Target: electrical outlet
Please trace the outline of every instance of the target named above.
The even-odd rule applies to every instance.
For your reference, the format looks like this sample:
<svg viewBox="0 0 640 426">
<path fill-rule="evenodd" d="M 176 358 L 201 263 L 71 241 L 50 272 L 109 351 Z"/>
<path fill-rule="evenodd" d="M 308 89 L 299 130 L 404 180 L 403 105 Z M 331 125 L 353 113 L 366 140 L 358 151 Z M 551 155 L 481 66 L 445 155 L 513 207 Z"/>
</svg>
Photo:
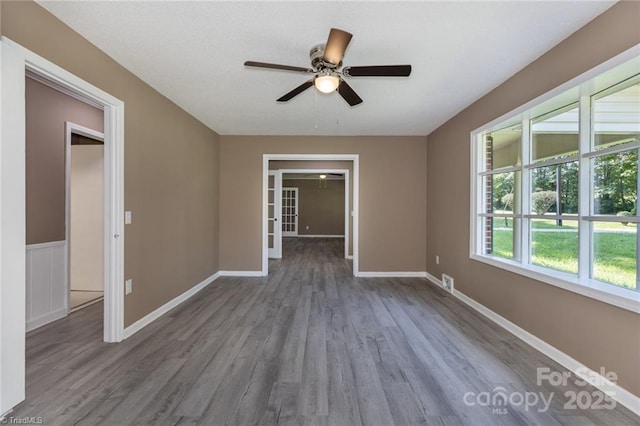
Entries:
<svg viewBox="0 0 640 426">
<path fill-rule="evenodd" d="M 307 230 L 309 230 L 310 227 L 308 225 L 304 228 Z"/>
<path fill-rule="evenodd" d="M 450 292 L 452 292 L 454 287 L 454 280 L 452 277 L 445 274 L 442 274 L 442 285 L 444 289 Z"/>
<path fill-rule="evenodd" d="M 127 295 L 131 293 L 132 291 L 132 279 L 129 279 L 125 281 L 125 294 Z"/>
<path fill-rule="evenodd" d="M 125 224 L 131 224 L 132 222 L 132 212 L 130 211 L 125 211 Z"/>
<path fill-rule="evenodd" d="M 435 258 L 435 262 L 438 266 L 440 264 L 440 260 L 438 255 L 436 255 Z"/>
</svg>

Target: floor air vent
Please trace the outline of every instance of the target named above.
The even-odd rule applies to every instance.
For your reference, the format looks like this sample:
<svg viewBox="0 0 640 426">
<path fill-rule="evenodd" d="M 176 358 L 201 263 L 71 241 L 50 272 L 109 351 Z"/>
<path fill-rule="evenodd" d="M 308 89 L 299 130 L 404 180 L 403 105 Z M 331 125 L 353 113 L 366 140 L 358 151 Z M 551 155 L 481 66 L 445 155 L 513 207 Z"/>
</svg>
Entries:
<svg viewBox="0 0 640 426">
<path fill-rule="evenodd" d="M 450 292 L 452 292 L 454 287 L 454 280 L 452 277 L 445 274 L 442 274 L 442 287 L 446 290 Z"/>
</svg>

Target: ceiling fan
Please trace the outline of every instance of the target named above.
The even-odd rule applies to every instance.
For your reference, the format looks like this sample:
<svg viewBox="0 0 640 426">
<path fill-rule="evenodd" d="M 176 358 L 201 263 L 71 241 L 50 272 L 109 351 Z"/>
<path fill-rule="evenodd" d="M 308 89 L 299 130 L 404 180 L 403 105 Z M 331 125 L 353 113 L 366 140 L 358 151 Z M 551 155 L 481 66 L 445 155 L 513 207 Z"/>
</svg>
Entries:
<svg viewBox="0 0 640 426">
<path fill-rule="evenodd" d="M 331 28 L 326 44 L 315 45 L 310 51 L 311 67 L 309 68 L 252 61 L 247 61 L 243 64 L 250 67 L 265 68 L 304 73 L 313 74 L 312 78 L 279 98 L 277 102 L 286 102 L 311 87 L 315 85 L 316 89 L 324 93 L 330 93 L 337 90 L 350 106 L 358 105 L 363 101 L 353 89 L 347 83 L 343 77 L 408 77 L 411 73 L 411 65 L 385 65 L 363 66 L 348 66 L 342 67 L 342 61 L 348 45 L 352 37 L 351 33 L 339 29 Z"/>
</svg>

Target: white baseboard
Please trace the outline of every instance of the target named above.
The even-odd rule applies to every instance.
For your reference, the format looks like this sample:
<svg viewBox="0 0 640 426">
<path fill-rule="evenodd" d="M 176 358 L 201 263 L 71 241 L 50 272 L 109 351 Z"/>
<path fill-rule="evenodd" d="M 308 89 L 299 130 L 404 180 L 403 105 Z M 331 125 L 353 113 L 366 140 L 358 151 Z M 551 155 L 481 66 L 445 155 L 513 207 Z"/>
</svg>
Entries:
<svg viewBox="0 0 640 426">
<path fill-rule="evenodd" d="M 357 277 L 410 277 L 427 278 L 426 272 L 406 272 L 408 271 L 383 272 L 361 271 L 356 274 Z"/>
<path fill-rule="evenodd" d="M 80 310 L 90 306 L 94 304 L 99 303 L 104 301 L 104 297 L 100 297 L 98 298 L 69 309 L 69 314 Z"/>
<path fill-rule="evenodd" d="M 221 276 L 220 271 L 207 278 L 195 286 L 168 302 L 158 308 L 124 329 L 124 339 L 127 339 L 140 330 L 157 319 L 161 316 L 182 303 L 202 290 Z"/>
<path fill-rule="evenodd" d="M 219 276 L 224 277 L 261 277 L 265 275 L 260 271 L 219 271 Z"/>
<path fill-rule="evenodd" d="M 582 377 L 610 397 L 636 414 L 640 416 L 640 397 L 639 397 L 616 384 L 611 382 L 603 376 L 587 367 L 572 357 L 508 320 L 458 290 L 454 289 L 452 293 L 454 297 L 460 300 L 512 334 L 577 375 Z M 427 272 L 427 279 L 442 289 L 442 281 Z"/>
<path fill-rule="evenodd" d="M 60 240 L 62 241 L 57 241 L 41 243 L 26 245 L 26 250 L 37 250 L 47 248 L 57 247 L 61 247 L 65 246 L 66 242 L 66 240 Z"/>
<path fill-rule="evenodd" d="M 67 308 L 65 307 L 46 314 L 29 320 L 26 324 L 26 331 L 29 332 L 54 321 L 58 320 L 67 316 Z"/>
<path fill-rule="evenodd" d="M 303 234 L 299 234 L 293 238 L 343 238 L 346 236 L 342 235 L 321 235 Z"/>
</svg>

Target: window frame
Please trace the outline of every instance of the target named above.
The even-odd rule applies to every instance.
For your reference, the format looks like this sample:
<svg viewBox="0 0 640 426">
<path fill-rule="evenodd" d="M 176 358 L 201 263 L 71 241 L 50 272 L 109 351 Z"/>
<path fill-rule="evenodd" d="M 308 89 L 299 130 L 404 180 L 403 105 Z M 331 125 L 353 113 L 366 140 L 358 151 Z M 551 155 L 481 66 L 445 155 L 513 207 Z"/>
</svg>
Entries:
<svg viewBox="0 0 640 426">
<path fill-rule="evenodd" d="M 590 278 L 593 260 L 592 228 L 594 223 L 605 221 L 621 222 L 618 216 L 607 215 L 595 215 L 593 208 L 593 183 L 591 162 L 595 158 L 605 155 L 640 148 L 640 141 L 596 149 L 592 124 L 594 103 L 599 99 L 640 82 L 640 43 L 612 59 L 474 130 L 470 136 L 470 225 L 469 254 L 471 259 L 521 275 L 640 314 L 640 289 L 634 290 Z M 578 274 L 563 272 L 531 263 L 530 235 L 532 219 L 542 218 L 530 210 L 531 176 L 531 170 L 539 167 L 565 163 L 578 161 L 578 214 L 545 215 L 544 219 L 555 219 L 578 220 Z M 533 120 L 570 107 L 578 105 L 579 125 L 578 153 L 569 157 L 532 161 L 531 125 Z M 483 181 L 486 176 L 507 172 L 520 172 L 521 205 L 518 214 L 513 206 L 513 214 L 485 213 L 486 194 Z M 521 133 L 520 149 L 522 158 L 519 165 L 491 170 L 485 170 L 484 138 L 487 133 L 520 125 Z M 484 218 L 507 217 L 520 220 L 519 235 L 514 238 L 514 260 L 484 253 Z M 627 218 L 640 229 L 640 216 Z M 522 251 L 517 261 L 516 251 Z"/>
</svg>

